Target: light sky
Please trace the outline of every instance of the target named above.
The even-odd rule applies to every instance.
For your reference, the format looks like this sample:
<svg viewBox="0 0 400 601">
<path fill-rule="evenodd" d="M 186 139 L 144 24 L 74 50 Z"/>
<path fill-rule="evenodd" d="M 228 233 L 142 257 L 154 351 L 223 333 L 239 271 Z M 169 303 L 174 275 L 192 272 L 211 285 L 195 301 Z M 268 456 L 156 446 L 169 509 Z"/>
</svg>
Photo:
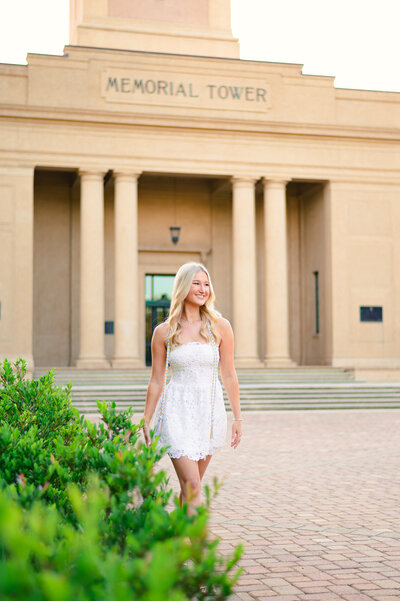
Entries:
<svg viewBox="0 0 400 601">
<path fill-rule="evenodd" d="M 235 36 L 240 38 L 242 59 L 303 64 L 303 73 L 310 74 L 335 76 L 335 87 L 342 87 L 400 92 L 400 0 L 296 0 L 232 0 L 232 29 Z M 68 44 L 69 0 L 15 0 L 7 2 L 0 2 L 0 62 L 26 64 L 26 53 L 62 54 L 64 45 Z"/>
</svg>

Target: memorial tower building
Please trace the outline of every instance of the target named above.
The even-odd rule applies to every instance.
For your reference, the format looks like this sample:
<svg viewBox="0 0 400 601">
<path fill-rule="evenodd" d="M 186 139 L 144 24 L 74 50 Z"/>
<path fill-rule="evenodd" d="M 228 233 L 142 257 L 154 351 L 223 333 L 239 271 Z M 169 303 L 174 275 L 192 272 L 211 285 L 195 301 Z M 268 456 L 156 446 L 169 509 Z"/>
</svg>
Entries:
<svg viewBox="0 0 400 601">
<path fill-rule="evenodd" d="M 334 88 L 334 78 L 302 75 L 302 65 L 240 60 L 238 40 L 231 34 L 230 0 L 70 0 L 70 41 L 62 56 L 28 54 L 26 65 L 0 65 L 0 357 L 27 359 L 29 367 L 138 368 L 151 362 L 149 344 L 153 326 L 167 315 L 173 275 L 184 261 L 202 261 L 212 273 L 219 310 L 231 320 L 235 333 L 237 367 L 261 368 L 324 365 L 353 369 L 367 379 L 400 378 L 400 94 Z"/>
</svg>

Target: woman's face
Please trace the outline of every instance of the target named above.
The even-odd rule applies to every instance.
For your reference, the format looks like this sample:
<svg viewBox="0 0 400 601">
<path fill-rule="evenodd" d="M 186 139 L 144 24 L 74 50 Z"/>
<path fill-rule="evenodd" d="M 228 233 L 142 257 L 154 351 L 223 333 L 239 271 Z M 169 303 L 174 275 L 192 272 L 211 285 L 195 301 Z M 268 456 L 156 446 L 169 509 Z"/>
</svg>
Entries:
<svg viewBox="0 0 400 601">
<path fill-rule="evenodd" d="M 185 300 L 195 305 L 200 306 L 204 305 L 210 295 L 210 286 L 208 277 L 206 273 L 201 270 L 199 270 L 195 275 L 193 280 L 191 286 L 190 290 Z"/>
</svg>

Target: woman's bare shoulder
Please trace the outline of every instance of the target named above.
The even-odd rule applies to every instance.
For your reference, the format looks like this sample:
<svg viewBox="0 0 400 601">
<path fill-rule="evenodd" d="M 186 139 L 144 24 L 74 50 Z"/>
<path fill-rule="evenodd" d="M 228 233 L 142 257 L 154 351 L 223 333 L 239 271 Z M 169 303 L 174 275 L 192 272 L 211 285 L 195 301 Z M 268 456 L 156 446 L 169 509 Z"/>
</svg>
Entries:
<svg viewBox="0 0 400 601">
<path fill-rule="evenodd" d="M 221 337 L 232 334 L 232 328 L 230 323 L 229 320 L 223 317 L 221 317 L 217 320 L 216 324 L 216 328 Z"/>
<path fill-rule="evenodd" d="M 156 326 L 153 333 L 153 338 L 154 342 L 162 342 L 166 343 L 169 331 L 169 325 L 167 322 L 163 322 Z"/>
</svg>

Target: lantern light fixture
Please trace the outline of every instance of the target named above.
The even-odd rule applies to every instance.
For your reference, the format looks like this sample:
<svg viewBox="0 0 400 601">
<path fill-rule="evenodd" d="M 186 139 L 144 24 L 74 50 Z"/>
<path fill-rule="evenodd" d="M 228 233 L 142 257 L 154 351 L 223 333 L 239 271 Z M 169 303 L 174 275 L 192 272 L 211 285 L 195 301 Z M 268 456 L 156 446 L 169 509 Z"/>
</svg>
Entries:
<svg viewBox="0 0 400 601">
<path fill-rule="evenodd" d="M 174 222 L 173 220 L 174 225 L 169 227 L 170 231 L 171 239 L 173 244 L 177 244 L 179 240 L 181 227 L 177 225 L 176 224 L 176 196 L 177 198 L 176 189 L 176 178 L 174 178 L 173 183 L 173 192 L 174 190 L 173 199 L 173 204 Z"/>
<path fill-rule="evenodd" d="M 177 244 L 179 240 L 180 233 L 181 227 L 179 226 L 173 225 L 175 226 L 170 226 L 169 230 L 170 228 L 171 239 L 174 244 Z"/>
</svg>

